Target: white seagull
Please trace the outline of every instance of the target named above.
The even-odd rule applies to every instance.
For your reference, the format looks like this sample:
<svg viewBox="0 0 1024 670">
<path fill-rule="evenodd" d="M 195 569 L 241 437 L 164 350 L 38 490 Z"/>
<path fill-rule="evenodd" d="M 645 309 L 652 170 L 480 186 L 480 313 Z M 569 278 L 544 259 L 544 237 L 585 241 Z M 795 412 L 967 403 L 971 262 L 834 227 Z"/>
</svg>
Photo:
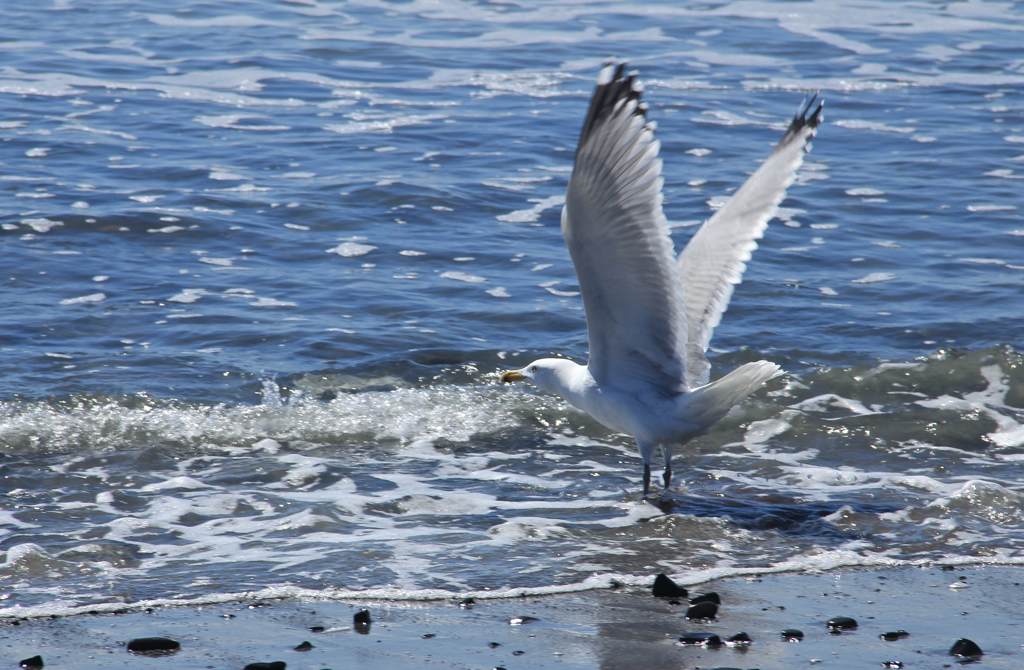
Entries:
<svg viewBox="0 0 1024 670">
<path fill-rule="evenodd" d="M 554 392 L 610 429 L 634 436 L 642 459 L 644 496 L 649 493 L 652 456 L 660 445 L 665 465 L 663 480 L 666 491 L 671 483 L 671 461 L 674 449 L 706 431 L 737 404 L 781 372 L 778 365 L 764 360 L 746 364 L 709 385 L 710 365 L 704 353 L 755 248 L 793 180 L 821 120 L 822 104 L 813 97 L 799 111 L 776 147 L 733 197 L 699 228 L 677 258 L 663 209 L 660 143 L 654 138 L 655 122 L 646 122 L 646 109 L 632 75 L 624 75 L 625 64 L 608 64 L 601 72 L 580 137 L 560 225 L 576 271 L 585 310 L 589 341 L 589 362 L 585 367 L 566 359 L 541 358 L 523 368 L 502 373 L 501 382 L 528 380 L 545 391 Z"/>
</svg>

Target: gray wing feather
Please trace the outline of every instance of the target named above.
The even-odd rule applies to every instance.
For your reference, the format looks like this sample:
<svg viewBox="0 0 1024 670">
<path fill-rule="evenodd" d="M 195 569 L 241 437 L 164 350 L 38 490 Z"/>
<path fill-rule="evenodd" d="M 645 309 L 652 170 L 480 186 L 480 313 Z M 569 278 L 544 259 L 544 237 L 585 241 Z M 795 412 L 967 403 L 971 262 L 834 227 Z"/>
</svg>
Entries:
<svg viewBox="0 0 1024 670">
<path fill-rule="evenodd" d="M 679 256 L 678 265 L 685 291 L 686 315 L 688 325 L 687 382 L 691 389 L 707 384 L 709 377 L 709 366 L 705 354 L 714 329 L 718 325 L 731 297 L 734 286 L 740 282 L 752 253 L 792 182 L 820 122 L 823 104 L 814 95 L 798 112 L 780 142 L 764 162 L 724 206 L 715 213 L 694 235 Z"/>
<path fill-rule="evenodd" d="M 645 109 L 639 102 L 640 92 L 633 87 L 633 76 L 623 76 L 624 64 L 613 70 L 610 65 L 601 73 L 582 132 L 562 214 L 562 231 L 577 274 L 586 313 L 590 350 L 589 370 L 598 382 L 626 390 L 674 395 L 686 391 L 686 314 L 683 299 L 683 285 L 675 259 L 669 228 L 662 210 L 662 183 L 659 144 L 654 138 L 654 123 L 646 124 Z"/>
</svg>

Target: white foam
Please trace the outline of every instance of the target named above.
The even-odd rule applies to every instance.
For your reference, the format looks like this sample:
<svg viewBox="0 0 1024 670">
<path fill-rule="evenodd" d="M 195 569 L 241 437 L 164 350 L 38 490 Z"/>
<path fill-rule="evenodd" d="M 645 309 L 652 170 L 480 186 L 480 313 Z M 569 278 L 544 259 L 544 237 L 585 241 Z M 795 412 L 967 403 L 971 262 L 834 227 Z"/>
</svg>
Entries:
<svg viewBox="0 0 1024 670">
<path fill-rule="evenodd" d="M 458 271 L 447 271 L 440 274 L 440 277 L 470 283 L 484 283 L 487 281 L 485 278 Z"/>
<path fill-rule="evenodd" d="M 211 486 L 191 477 L 185 476 L 178 476 L 164 481 L 150 484 L 143 486 L 140 490 L 144 492 L 158 492 L 168 490 L 195 490 L 211 488 Z"/>
<path fill-rule="evenodd" d="M 330 124 L 323 126 L 326 130 L 345 135 L 372 132 L 392 133 L 395 128 L 428 124 L 434 121 L 446 119 L 448 115 L 436 114 L 412 115 L 399 114 L 388 118 L 369 118 L 363 115 L 352 115 L 358 119 L 346 124 Z"/>
<path fill-rule="evenodd" d="M 55 227 L 64 226 L 63 222 L 40 217 L 41 218 L 28 218 L 20 220 L 22 224 L 28 226 L 39 233 L 46 233 Z"/>
<path fill-rule="evenodd" d="M 1018 207 L 1011 205 L 983 204 L 977 205 L 970 205 L 965 208 L 971 212 L 988 213 L 992 212 L 1013 211 Z"/>
<path fill-rule="evenodd" d="M 743 126 L 748 125 L 765 126 L 770 125 L 768 122 L 755 120 L 726 110 L 706 110 L 701 112 L 701 116 L 691 118 L 691 121 L 698 123 L 707 123 L 726 126 Z M 710 154 L 710 150 L 702 149 L 690 149 L 686 153 L 700 157 Z"/>
<path fill-rule="evenodd" d="M 863 284 L 870 284 L 894 280 L 898 277 L 895 273 L 883 272 L 873 272 L 861 278 L 852 280 L 852 283 Z"/>
<path fill-rule="evenodd" d="M 833 125 L 849 129 L 862 129 L 903 134 L 909 134 L 915 132 L 914 127 L 898 127 L 890 126 L 884 123 L 864 120 L 840 120 L 833 122 Z"/>
<path fill-rule="evenodd" d="M 255 307 L 298 307 L 297 303 L 289 301 L 284 301 L 272 298 L 264 297 L 260 297 L 249 304 Z"/>
<path fill-rule="evenodd" d="M 248 178 L 243 175 L 227 171 L 216 170 L 209 173 L 209 178 L 213 180 L 229 181 L 232 180 L 244 180 Z"/>
<path fill-rule="evenodd" d="M 235 259 L 229 258 L 223 258 L 203 256 L 198 259 L 199 262 L 222 267 L 232 267 Z"/>
<path fill-rule="evenodd" d="M 542 213 L 551 208 L 563 205 L 565 202 L 565 195 L 558 195 L 542 199 L 529 199 L 528 202 L 536 203 L 532 208 L 524 210 L 518 210 L 504 215 L 500 215 L 495 218 L 500 221 L 512 223 L 530 223 L 538 221 Z"/>
<path fill-rule="evenodd" d="M 96 293 L 88 295 L 66 299 L 60 301 L 60 305 L 70 305 L 94 303 L 100 302 L 106 299 L 108 297 L 103 293 Z"/>
<path fill-rule="evenodd" d="M 806 412 L 823 412 L 832 411 L 837 409 L 847 411 L 855 415 L 863 416 L 880 413 L 871 410 L 858 401 L 840 396 L 835 394 L 827 393 L 804 400 L 789 407 Z"/>
<path fill-rule="evenodd" d="M 291 126 L 278 125 L 242 124 L 238 122 L 244 119 L 254 119 L 265 118 L 261 115 L 238 113 L 233 114 L 206 116 L 195 116 L 194 121 L 208 127 L 221 128 L 240 130 L 263 131 L 281 131 L 290 130 Z M 223 177 L 216 177 L 211 174 L 211 179 L 218 179 Z"/>
<path fill-rule="evenodd" d="M 345 242 L 327 250 L 327 253 L 335 253 L 343 257 L 357 257 L 365 255 L 379 248 L 372 245 L 362 244 L 354 242 Z"/>
<path fill-rule="evenodd" d="M 189 304 L 196 302 L 203 297 L 211 294 L 204 289 L 199 289 L 184 289 L 179 293 L 167 299 L 168 302 L 173 302 Z"/>
</svg>

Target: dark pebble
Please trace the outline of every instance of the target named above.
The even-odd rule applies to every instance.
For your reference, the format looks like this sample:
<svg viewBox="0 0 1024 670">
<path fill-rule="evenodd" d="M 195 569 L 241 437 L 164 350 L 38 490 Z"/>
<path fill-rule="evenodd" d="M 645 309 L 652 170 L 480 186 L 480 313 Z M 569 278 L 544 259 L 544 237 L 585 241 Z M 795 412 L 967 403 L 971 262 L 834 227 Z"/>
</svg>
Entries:
<svg viewBox="0 0 1024 670">
<path fill-rule="evenodd" d="M 127 651 L 134 653 L 159 652 L 172 652 L 180 649 L 180 643 L 171 639 L 158 637 L 152 637 L 148 638 L 140 638 L 129 641 L 127 645 Z"/>
<path fill-rule="evenodd" d="M 245 666 L 243 670 L 285 670 L 286 666 L 286 663 L 282 661 L 277 661 L 275 662 L 261 662 L 251 663 Z"/>
<path fill-rule="evenodd" d="M 435 635 L 437 634 L 430 633 L 426 633 L 428 634 L 423 634 L 422 637 L 424 639 L 431 639 L 437 636 Z"/>
<path fill-rule="evenodd" d="M 690 620 L 711 620 L 716 618 L 718 605 L 712 602 L 701 602 L 688 608 L 685 617 Z"/>
<path fill-rule="evenodd" d="M 23 668 L 40 668 L 44 667 L 44 663 L 42 658 L 40 655 L 36 655 L 36 656 L 20 661 L 19 666 Z"/>
<path fill-rule="evenodd" d="M 717 635 L 709 633 L 685 633 L 677 639 L 679 643 L 685 645 L 702 645 L 711 647 L 722 646 L 722 639 Z"/>
<path fill-rule="evenodd" d="M 828 630 L 832 633 L 839 633 L 845 630 L 854 630 L 858 628 L 858 625 L 855 619 L 848 617 L 837 617 L 829 620 L 827 623 Z"/>
<path fill-rule="evenodd" d="M 899 661 L 888 661 L 882 663 L 882 668 L 893 669 L 899 669 L 903 667 L 903 663 Z"/>
<path fill-rule="evenodd" d="M 296 646 L 293 650 L 302 652 L 304 651 L 308 651 L 314 648 L 314 647 L 311 643 L 307 641 L 303 641 L 303 642 Z"/>
<path fill-rule="evenodd" d="M 354 624 L 359 625 L 368 625 L 372 623 L 371 615 L 369 609 L 361 609 L 355 614 L 353 618 Z"/>
<path fill-rule="evenodd" d="M 499 647 L 500 645 L 500 643 L 494 642 L 490 642 L 488 646 L 493 649 Z"/>
<path fill-rule="evenodd" d="M 949 654 L 955 656 L 969 657 L 970 656 L 979 656 L 983 654 L 981 648 L 974 642 L 965 638 L 963 638 L 956 641 L 950 650 Z"/>
<path fill-rule="evenodd" d="M 323 626 L 313 626 L 309 628 L 310 631 L 316 633 L 321 633 L 325 631 L 325 627 Z"/>
<path fill-rule="evenodd" d="M 909 633 L 903 630 L 896 631 L 887 632 L 880 634 L 880 639 L 887 641 L 895 641 L 909 636 Z"/>
<path fill-rule="evenodd" d="M 652 590 L 652 594 L 656 597 L 687 598 L 688 594 L 686 589 L 677 585 L 668 577 L 662 573 L 656 577 Z"/>
<path fill-rule="evenodd" d="M 715 592 L 710 592 L 696 596 L 689 601 L 692 606 L 703 602 L 709 602 L 717 604 L 722 604 L 719 595 Z"/>
<path fill-rule="evenodd" d="M 786 629 L 781 632 L 782 640 L 789 642 L 798 642 L 802 640 L 804 636 L 803 632 L 797 629 Z"/>
<path fill-rule="evenodd" d="M 733 645 L 747 645 L 751 644 L 753 640 L 746 632 L 740 632 L 726 639 L 726 643 Z"/>
<path fill-rule="evenodd" d="M 538 619 L 533 617 L 527 616 L 518 616 L 510 619 L 510 625 L 520 625 L 527 624 L 531 622 L 538 621 Z"/>
</svg>

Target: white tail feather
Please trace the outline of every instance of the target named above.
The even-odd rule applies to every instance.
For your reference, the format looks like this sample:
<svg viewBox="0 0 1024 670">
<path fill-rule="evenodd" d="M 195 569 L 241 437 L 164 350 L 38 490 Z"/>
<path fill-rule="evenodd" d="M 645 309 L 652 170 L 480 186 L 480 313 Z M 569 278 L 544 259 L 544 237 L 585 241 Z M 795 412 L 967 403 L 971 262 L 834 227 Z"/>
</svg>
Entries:
<svg viewBox="0 0 1024 670">
<path fill-rule="evenodd" d="M 740 403 L 752 393 L 760 388 L 766 381 L 784 373 L 777 364 L 762 360 L 745 364 L 717 381 L 696 389 L 684 395 L 682 400 L 688 420 L 702 426 L 709 427 L 726 415 L 732 407 Z"/>
</svg>

